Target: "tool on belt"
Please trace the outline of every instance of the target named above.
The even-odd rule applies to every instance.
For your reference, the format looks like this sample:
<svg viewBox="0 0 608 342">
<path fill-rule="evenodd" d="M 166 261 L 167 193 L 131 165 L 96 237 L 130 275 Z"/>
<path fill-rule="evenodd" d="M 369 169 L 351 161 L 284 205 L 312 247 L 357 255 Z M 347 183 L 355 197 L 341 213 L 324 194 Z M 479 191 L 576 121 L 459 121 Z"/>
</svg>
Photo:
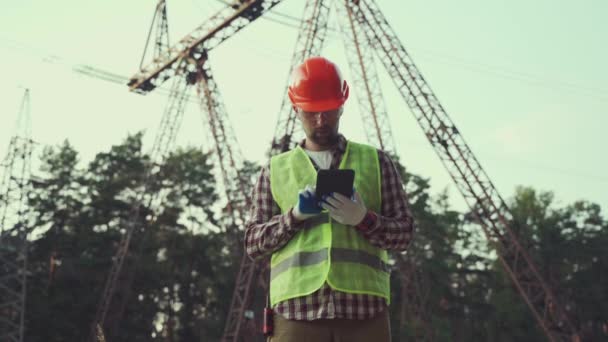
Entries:
<svg viewBox="0 0 608 342">
<path fill-rule="evenodd" d="M 270 304 L 269 296 L 267 295 L 266 307 L 264 308 L 263 325 L 263 332 L 264 336 L 269 337 L 273 335 L 274 326 L 273 321 L 273 311 Z"/>
</svg>

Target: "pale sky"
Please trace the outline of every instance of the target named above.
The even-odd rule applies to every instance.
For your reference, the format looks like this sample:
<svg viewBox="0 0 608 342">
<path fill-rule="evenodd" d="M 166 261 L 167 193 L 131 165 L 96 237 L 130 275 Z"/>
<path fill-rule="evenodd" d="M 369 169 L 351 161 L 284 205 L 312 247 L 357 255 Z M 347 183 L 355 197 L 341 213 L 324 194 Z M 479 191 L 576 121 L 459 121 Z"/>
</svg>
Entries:
<svg viewBox="0 0 608 342">
<path fill-rule="evenodd" d="M 607 66 L 608 2 L 599 0 L 563 1 L 536 0 L 488 1 L 418 1 L 376 0 L 418 67 L 503 197 L 509 199 L 518 185 L 554 191 L 559 205 L 586 198 L 608 208 L 608 167 L 606 129 L 608 125 L 608 70 Z M 74 70 L 85 65 L 128 77 L 137 71 L 155 6 L 155 0 L 103 1 L 81 0 L 36 1 L 32 0 L 0 0 L 0 155 L 4 155 L 15 125 L 24 87 L 31 88 L 31 112 L 34 140 L 46 144 L 58 144 L 67 138 L 80 153 L 83 162 L 123 140 L 128 133 L 146 130 L 146 142 L 149 149 L 163 112 L 167 96 L 155 93 L 144 96 L 129 92 L 126 86 L 86 76 Z M 297 33 L 295 28 L 269 20 L 260 19 L 212 51 L 210 60 L 243 154 L 248 159 L 263 162 L 274 131 Z M 448 186 L 454 207 L 463 208 L 462 198 L 383 68 L 378 69 L 398 151 L 405 166 L 415 173 L 431 178 L 434 193 Z M 167 0 L 170 38 L 175 42 L 224 5 L 218 0 Z M 178 137 L 178 145 L 209 146 L 197 105 L 191 103 Z M 341 125 L 341 132 L 353 140 L 366 141 L 355 99 L 350 98 Z M 330 33 L 323 54 L 340 65 L 347 82 L 350 76 L 339 33 Z M 299 17 L 304 5 L 304 0 L 285 0 L 268 16 L 294 26 L 298 23 L 286 16 Z"/>
</svg>

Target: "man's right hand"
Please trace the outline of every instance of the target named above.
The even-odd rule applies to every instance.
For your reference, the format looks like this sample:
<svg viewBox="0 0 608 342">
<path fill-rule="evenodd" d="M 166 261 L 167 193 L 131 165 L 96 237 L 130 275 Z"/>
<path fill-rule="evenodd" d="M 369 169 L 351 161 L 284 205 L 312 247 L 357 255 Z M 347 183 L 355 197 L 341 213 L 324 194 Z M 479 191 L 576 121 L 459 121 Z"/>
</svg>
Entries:
<svg viewBox="0 0 608 342">
<path fill-rule="evenodd" d="M 292 213 L 295 219 L 299 221 L 302 221 L 315 216 L 319 214 L 323 210 L 318 204 L 315 193 L 315 188 L 309 185 L 304 189 L 299 192 L 298 196 L 298 200 L 297 204 L 293 207 Z"/>
</svg>

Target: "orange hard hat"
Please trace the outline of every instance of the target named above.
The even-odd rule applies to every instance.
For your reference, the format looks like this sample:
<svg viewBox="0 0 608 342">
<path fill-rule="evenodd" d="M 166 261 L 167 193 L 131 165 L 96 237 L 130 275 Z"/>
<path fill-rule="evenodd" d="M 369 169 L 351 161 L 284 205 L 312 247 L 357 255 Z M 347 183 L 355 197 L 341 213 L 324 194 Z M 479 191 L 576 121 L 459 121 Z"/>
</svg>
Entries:
<svg viewBox="0 0 608 342">
<path fill-rule="evenodd" d="M 336 109 L 343 105 L 347 99 L 349 94 L 349 88 L 347 82 L 342 79 L 339 69 L 334 63 L 322 57 L 312 57 L 307 59 L 293 70 L 290 85 L 288 88 L 288 94 L 292 104 L 297 107 L 309 112 L 321 112 Z"/>
</svg>

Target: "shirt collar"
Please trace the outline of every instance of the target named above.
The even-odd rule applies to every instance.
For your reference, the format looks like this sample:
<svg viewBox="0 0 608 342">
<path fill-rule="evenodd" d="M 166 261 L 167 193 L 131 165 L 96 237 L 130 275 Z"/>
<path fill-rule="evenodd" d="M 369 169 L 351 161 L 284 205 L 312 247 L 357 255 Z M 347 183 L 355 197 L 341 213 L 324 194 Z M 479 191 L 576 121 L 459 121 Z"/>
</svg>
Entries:
<svg viewBox="0 0 608 342">
<path fill-rule="evenodd" d="M 341 154 L 343 154 L 346 150 L 348 140 L 341 134 L 339 134 L 338 137 L 338 141 L 330 150 L 333 154 L 337 152 Z M 300 147 L 304 149 L 306 139 L 303 139 L 299 144 Z"/>
</svg>

